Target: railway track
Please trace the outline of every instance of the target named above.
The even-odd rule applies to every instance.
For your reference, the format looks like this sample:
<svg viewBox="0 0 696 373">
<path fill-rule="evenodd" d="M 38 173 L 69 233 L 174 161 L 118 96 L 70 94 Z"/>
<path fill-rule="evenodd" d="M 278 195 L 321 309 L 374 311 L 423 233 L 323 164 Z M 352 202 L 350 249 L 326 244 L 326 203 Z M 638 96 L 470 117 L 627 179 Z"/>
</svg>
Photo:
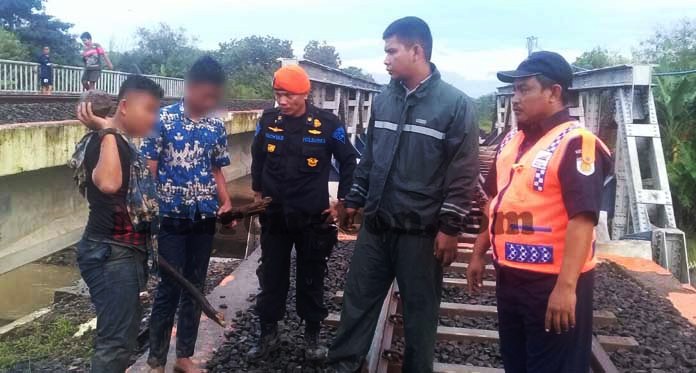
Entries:
<svg viewBox="0 0 696 373">
<path fill-rule="evenodd" d="M 58 94 L 50 95 L 28 94 L 0 94 L 0 125 L 7 124 L 75 120 L 75 107 L 79 99 L 79 95 L 73 94 Z M 274 107 L 274 100 L 251 100 L 227 99 L 220 104 L 220 115 L 225 118 L 229 112 L 259 111 Z M 162 107 L 178 102 L 180 98 L 163 98 Z M 117 99 L 113 96 L 114 104 Z"/>
<path fill-rule="evenodd" d="M 28 94 L 0 94 L 0 104 L 25 104 L 48 103 L 56 103 L 75 102 L 79 99 L 79 95 L 73 94 L 56 94 L 50 95 Z"/>
<path fill-rule="evenodd" d="M 33 104 L 56 103 L 69 103 L 78 102 L 80 95 L 76 94 L 54 94 L 50 95 L 32 94 L 0 94 L 0 104 Z M 162 101 L 166 104 L 173 103 L 179 100 L 176 98 L 164 98 Z M 114 95 L 114 101 L 117 99 Z"/>
<path fill-rule="evenodd" d="M 77 94 L 54 94 L 50 95 L 30 94 L 0 94 L 0 104 L 25 104 L 48 103 L 64 103 L 77 102 L 80 96 Z M 228 99 L 223 102 L 223 106 L 232 111 L 261 110 L 274 107 L 274 100 L 270 99 Z M 162 100 L 165 105 L 177 102 L 179 98 L 166 97 Z"/>
<path fill-rule="evenodd" d="M 403 337 L 403 316 L 401 312 L 401 303 L 397 284 L 394 280 L 383 304 L 376 331 L 363 371 L 371 373 L 389 373 L 401 371 L 402 353 L 395 342 L 395 337 Z M 445 270 L 443 287 L 467 287 L 467 281 L 464 277 L 476 235 L 480 229 L 483 217 L 482 207 L 484 199 L 480 186 L 472 205 L 470 220 L 465 232 L 459 237 L 458 260 Z M 594 335 L 592 342 L 592 361 L 591 368 L 593 373 L 617 373 L 618 371 L 607 353 L 619 349 L 630 349 L 638 346 L 638 342 L 632 337 L 623 337 L 607 335 Z M 496 329 L 466 328 L 439 326 L 437 330 L 437 339 L 443 341 L 498 343 L 500 338 Z M 497 317 L 496 306 L 471 304 L 442 302 L 440 306 L 440 316 L 476 318 Z M 449 364 L 435 361 L 432 366 L 435 373 L 503 373 L 504 369 L 496 368 Z M 495 147 L 482 147 L 480 152 L 481 164 L 481 182 L 489 171 L 495 154 Z M 594 326 L 601 326 L 614 324 L 619 321 L 614 313 L 602 310 L 594 310 Z M 337 326 L 340 321 L 340 314 L 330 314 L 325 323 Z M 495 281 L 485 280 L 483 284 L 483 291 L 495 291 Z M 495 268 L 489 264 L 486 268 L 487 278 L 494 278 Z M 339 304 L 342 299 L 343 292 L 339 291 L 333 297 Z"/>
</svg>

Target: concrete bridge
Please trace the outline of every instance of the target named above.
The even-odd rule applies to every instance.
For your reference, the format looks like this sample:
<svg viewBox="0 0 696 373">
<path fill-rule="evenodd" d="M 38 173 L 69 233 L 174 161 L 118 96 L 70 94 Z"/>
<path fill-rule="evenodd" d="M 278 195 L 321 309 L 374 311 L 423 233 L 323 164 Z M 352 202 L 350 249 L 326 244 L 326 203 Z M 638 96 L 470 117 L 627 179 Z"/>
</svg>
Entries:
<svg viewBox="0 0 696 373">
<path fill-rule="evenodd" d="M 77 121 L 52 122 L 0 125 L 0 274 L 72 245 L 79 240 L 87 219 L 87 204 L 83 197 L 79 195 L 72 179 L 72 170 L 67 167 L 67 162 L 73 151 L 75 145 L 87 130 Z M 369 119 L 371 102 L 380 85 L 307 60 L 282 60 L 283 64 L 299 64 L 307 70 L 313 85 L 310 100 L 319 107 L 331 110 L 346 122 L 349 134 L 361 133 Z M 250 174 L 250 148 L 257 120 L 261 115 L 261 110 L 243 111 L 234 111 L 223 109 L 218 114 L 224 121 L 229 136 L 228 147 L 233 164 L 223 169 L 228 182 Z"/>
</svg>

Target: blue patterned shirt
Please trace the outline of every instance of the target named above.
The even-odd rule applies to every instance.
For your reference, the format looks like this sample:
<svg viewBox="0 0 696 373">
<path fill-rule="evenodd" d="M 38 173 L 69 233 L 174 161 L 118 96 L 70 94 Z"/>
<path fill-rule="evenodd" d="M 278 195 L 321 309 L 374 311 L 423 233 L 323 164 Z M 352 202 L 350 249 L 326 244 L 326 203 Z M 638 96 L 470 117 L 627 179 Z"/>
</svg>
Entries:
<svg viewBox="0 0 696 373">
<path fill-rule="evenodd" d="M 152 136 L 143 140 L 141 151 L 149 160 L 158 160 L 157 185 L 160 215 L 165 217 L 194 219 L 197 212 L 204 218 L 215 217 L 218 207 L 217 189 L 212 169 L 230 165 L 230 160 L 227 148 L 227 135 L 222 119 L 207 117 L 194 121 L 185 115 L 183 101 L 160 109 L 160 119 Z"/>
</svg>

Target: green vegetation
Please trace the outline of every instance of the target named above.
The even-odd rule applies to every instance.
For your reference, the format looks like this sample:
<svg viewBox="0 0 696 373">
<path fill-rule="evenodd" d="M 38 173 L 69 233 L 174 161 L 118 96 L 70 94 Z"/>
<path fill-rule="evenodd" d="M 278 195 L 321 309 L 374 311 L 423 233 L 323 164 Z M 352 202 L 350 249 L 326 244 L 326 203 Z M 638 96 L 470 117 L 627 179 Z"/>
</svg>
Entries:
<svg viewBox="0 0 696 373">
<path fill-rule="evenodd" d="M 231 98 L 249 99 L 272 98 L 272 74 L 279 66 L 278 58 L 292 58 L 294 54 L 291 41 L 268 36 L 251 36 L 220 43 L 216 50 L 202 50 L 197 47 L 198 40 L 183 29 L 161 23 L 153 27 L 137 29 L 134 35 L 135 48 L 123 51 L 114 50 L 113 46 L 107 47 L 116 70 L 135 73 L 183 77 L 193 61 L 204 54 L 211 54 L 221 61 L 229 75 L 227 92 Z M 45 0 L 0 0 L 0 59 L 26 60 L 33 61 L 43 46 L 50 46 L 53 63 L 81 66 L 80 47 L 76 35 L 67 32 L 73 26 L 45 13 Z M 359 68 L 352 66 L 341 68 L 341 59 L 335 47 L 312 39 L 304 48 L 304 57 L 334 68 L 338 68 L 349 74 L 374 81 L 373 77 Z M 100 35 L 93 35 L 96 41 L 100 40 Z"/>
<path fill-rule="evenodd" d="M 44 46 L 49 46 L 52 50 L 51 56 L 54 63 L 63 64 L 78 64 L 81 60 L 79 53 L 80 48 L 75 36 L 68 31 L 73 25 L 62 21 L 45 13 L 45 0 L 1 0 L 0 5 L 0 28 L 13 33 L 22 44 L 30 56 L 37 56 Z M 20 59 L 27 59 L 22 54 Z M 4 50 L 0 44 L 0 51 Z"/>
<path fill-rule="evenodd" d="M 696 220 L 692 218 L 696 213 L 696 107 L 696 73 L 688 73 L 675 75 L 659 76 L 654 77 L 654 95 L 663 144 L 663 150 L 668 172 L 678 227 L 686 231 L 691 262 L 696 264 Z M 659 29 L 648 39 L 640 43 L 639 47 L 633 51 L 633 62 L 654 64 L 656 73 L 687 71 L 696 69 L 696 20 L 683 19 L 670 28 Z M 597 46 L 591 51 L 583 53 L 573 64 L 580 68 L 596 68 L 629 62 L 629 59 Z"/>
<path fill-rule="evenodd" d="M 22 362 L 36 361 L 42 359 L 66 356 L 71 358 L 80 357 L 87 357 L 91 352 L 89 343 L 76 343 L 73 335 L 79 329 L 77 325 L 66 319 L 58 318 L 47 325 L 35 324 L 30 324 L 29 330 L 23 330 L 22 336 L 8 335 L 3 337 L 0 341 L 0 369 L 5 369 Z"/>
<path fill-rule="evenodd" d="M 622 56 L 615 52 L 611 52 L 599 46 L 589 51 L 585 52 L 575 60 L 573 64 L 574 66 L 585 69 L 595 69 L 603 67 L 624 64 L 628 63 L 629 59 Z"/>
<path fill-rule="evenodd" d="M 663 139 L 663 148 L 668 171 L 678 227 L 684 230 L 690 239 L 688 245 L 691 262 L 696 264 L 696 220 L 692 217 L 696 215 L 696 130 L 696 74 L 661 76 L 655 79 L 656 86 L 654 91 L 657 107 L 658 118 Z M 696 19 L 692 20 L 683 20 L 671 28 L 659 30 L 650 38 L 642 43 L 639 50 L 634 52 L 634 58 L 641 62 L 657 64 L 656 72 L 667 72 L 684 71 L 696 69 Z"/>
<path fill-rule="evenodd" d="M 234 98 L 256 99 L 261 98 L 273 98 L 272 86 L 273 73 L 279 66 L 278 58 L 289 58 L 293 56 L 292 42 L 269 36 L 251 36 L 240 39 L 233 39 L 219 45 L 219 50 L 214 53 L 229 75 L 228 94 Z"/>
<path fill-rule="evenodd" d="M 203 52 L 197 49 L 196 45 L 198 41 L 194 38 L 187 35 L 184 28 L 173 28 L 165 23 L 161 23 L 151 28 L 138 28 L 134 36 L 137 47 L 132 50 L 124 52 L 111 52 L 111 59 L 116 70 L 129 72 L 178 77 L 182 78 L 190 66 Z"/>
<path fill-rule="evenodd" d="M 475 108 L 477 113 L 478 119 L 479 127 L 483 132 L 489 133 L 493 127 L 493 125 L 496 120 L 496 114 L 495 110 L 496 104 L 496 96 L 494 92 L 490 94 L 484 95 L 479 97 L 474 100 Z"/>
<path fill-rule="evenodd" d="M 687 232 L 687 240 L 686 238 L 688 254 L 690 261 L 692 267 L 696 265 L 696 234 L 692 233 L 691 237 Z"/>
<path fill-rule="evenodd" d="M 26 47 L 22 45 L 16 35 L 6 30 L 0 29 L 0 59 L 19 60 L 25 60 L 29 58 L 29 52 Z"/>
<path fill-rule="evenodd" d="M 316 40 L 312 40 L 305 46 L 303 58 L 317 62 L 323 65 L 335 68 L 339 68 L 341 62 L 340 57 L 333 46 L 329 45 L 324 40 L 321 44 Z"/>
</svg>

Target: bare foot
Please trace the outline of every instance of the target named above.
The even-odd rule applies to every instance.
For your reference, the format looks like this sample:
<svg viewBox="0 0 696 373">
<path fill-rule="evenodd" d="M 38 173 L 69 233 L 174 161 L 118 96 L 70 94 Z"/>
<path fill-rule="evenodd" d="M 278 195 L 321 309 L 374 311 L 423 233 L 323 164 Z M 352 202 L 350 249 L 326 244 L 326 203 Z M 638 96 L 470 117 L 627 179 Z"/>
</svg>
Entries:
<svg viewBox="0 0 696 373">
<path fill-rule="evenodd" d="M 174 368 L 175 372 L 188 373 L 205 373 L 206 371 L 200 368 L 189 358 L 177 358 Z"/>
</svg>

